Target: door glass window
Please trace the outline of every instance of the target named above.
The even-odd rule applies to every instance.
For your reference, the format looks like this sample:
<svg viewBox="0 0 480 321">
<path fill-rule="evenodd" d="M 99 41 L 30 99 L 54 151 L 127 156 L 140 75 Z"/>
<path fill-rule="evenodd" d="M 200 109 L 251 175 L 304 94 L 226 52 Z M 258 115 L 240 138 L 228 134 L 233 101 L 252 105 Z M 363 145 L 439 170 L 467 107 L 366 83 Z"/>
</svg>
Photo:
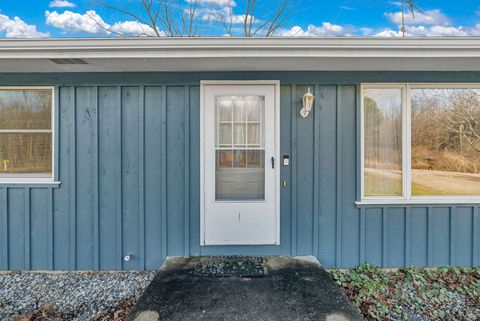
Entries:
<svg viewBox="0 0 480 321">
<path fill-rule="evenodd" d="M 215 96 L 215 145 L 216 161 L 215 184 L 215 194 L 216 200 L 265 200 L 265 170 L 264 119 L 265 97 L 261 96 Z"/>
</svg>

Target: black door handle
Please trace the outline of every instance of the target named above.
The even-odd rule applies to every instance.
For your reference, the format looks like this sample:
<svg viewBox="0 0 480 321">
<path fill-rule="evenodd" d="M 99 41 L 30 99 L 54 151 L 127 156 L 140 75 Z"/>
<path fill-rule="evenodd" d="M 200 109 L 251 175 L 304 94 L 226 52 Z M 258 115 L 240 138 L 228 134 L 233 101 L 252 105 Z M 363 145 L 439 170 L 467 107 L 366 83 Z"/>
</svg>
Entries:
<svg viewBox="0 0 480 321">
<path fill-rule="evenodd" d="M 271 157 L 271 163 L 272 169 L 274 169 L 275 163 L 275 158 L 273 157 Z"/>
</svg>

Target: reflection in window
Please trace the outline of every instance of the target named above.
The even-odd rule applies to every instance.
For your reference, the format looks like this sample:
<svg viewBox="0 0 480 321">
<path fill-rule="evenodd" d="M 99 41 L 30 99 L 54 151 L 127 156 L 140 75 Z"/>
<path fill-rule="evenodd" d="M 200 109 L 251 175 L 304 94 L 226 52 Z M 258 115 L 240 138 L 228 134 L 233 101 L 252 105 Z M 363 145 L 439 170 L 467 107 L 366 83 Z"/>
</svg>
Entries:
<svg viewBox="0 0 480 321">
<path fill-rule="evenodd" d="M 52 169 L 52 91 L 49 89 L 0 89 L 0 178 L 13 177 L 51 177 Z"/>
<path fill-rule="evenodd" d="M 402 196 L 402 189 L 402 89 L 397 88 L 391 89 L 366 89 L 364 93 L 364 195 L 369 196 Z"/>
<path fill-rule="evenodd" d="M 480 89 L 411 89 L 412 125 L 412 153 L 411 157 L 412 167 L 411 176 L 412 196 L 462 195 L 467 196 L 480 195 Z"/>
</svg>

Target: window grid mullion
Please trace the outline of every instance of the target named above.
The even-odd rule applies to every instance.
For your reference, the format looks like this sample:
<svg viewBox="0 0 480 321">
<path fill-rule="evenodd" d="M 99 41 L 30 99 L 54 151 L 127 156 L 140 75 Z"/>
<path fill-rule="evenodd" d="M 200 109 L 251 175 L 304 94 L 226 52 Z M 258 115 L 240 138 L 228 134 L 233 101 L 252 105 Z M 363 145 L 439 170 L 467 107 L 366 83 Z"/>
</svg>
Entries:
<svg viewBox="0 0 480 321">
<path fill-rule="evenodd" d="M 408 201 L 412 198 L 411 167 L 411 106 L 411 101 L 410 84 L 406 84 L 405 89 L 405 107 L 406 105 L 405 112 L 405 122 L 404 127 L 405 133 L 404 137 L 405 141 L 404 151 L 405 163 L 404 181 L 406 193 L 405 197 Z"/>
</svg>

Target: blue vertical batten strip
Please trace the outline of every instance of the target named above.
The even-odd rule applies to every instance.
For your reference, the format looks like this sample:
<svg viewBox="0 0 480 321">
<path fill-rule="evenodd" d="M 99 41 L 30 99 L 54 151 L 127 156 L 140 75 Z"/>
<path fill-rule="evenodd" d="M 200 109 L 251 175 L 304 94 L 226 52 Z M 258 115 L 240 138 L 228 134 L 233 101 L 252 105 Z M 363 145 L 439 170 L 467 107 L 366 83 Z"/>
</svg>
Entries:
<svg viewBox="0 0 480 321">
<path fill-rule="evenodd" d="M 117 89 L 118 93 L 118 111 L 115 116 L 116 116 L 117 131 L 116 132 L 116 144 L 115 142 L 116 157 L 117 161 L 115 162 L 116 166 L 116 224 L 116 238 L 117 256 L 116 260 L 117 264 L 117 269 L 120 270 L 123 268 L 123 252 L 122 223 L 123 225 L 122 216 L 122 147 L 122 87 L 118 85 Z"/>
<path fill-rule="evenodd" d="M 388 208 L 386 207 L 382 207 L 382 267 L 387 267 L 388 265 L 388 236 L 389 238 L 388 231 Z"/>
<path fill-rule="evenodd" d="M 473 210 L 473 221 L 472 238 L 473 242 L 472 251 L 472 262 L 473 266 L 480 266 L 480 220 L 479 207 L 474 205 Z"/>
<path fill-rule="evenodd" d="M 99 86 L 94 87 L 95 95 L 95 115 L 93 129 L 94 130 L 93 137 L 94 140 L 93 145 L 94 145 L 93 150 L 94 155 L 93 156 L 93 238 L 94 250 L 93 248 L 94 259 L 93 266 L 97 271 L 100 267 L 100 252 L 99 229 L 99 162 L 99 95 Z"/>
<path fill-rule="evenodd" d="M 295 256 L 297 252 L 297 186 L 296 182 L 297 178 L 297 128 L 296 124 L 297 120 L 297 111 L 296 104 L 297 98 L 296 85 L 292 85 L 291 88 L 292 93 L 291 98 L 291 117 L 292 137 L 291 139 L 292 143 L 292 147 L 291 151 L 292 155 L 291 192 L 291 255 Z"/>
<path fill-rule="evenodd" d="M 28 270 L 31 269 L 31 217 L 30 208 L 31 210 L 30 203 L 30 188 L 26 187 L 24 190 L 25 195 L 24 196 L 24 205 L 25 227 L 24 232 L 25 242 L 24 247 L 25 245 L 25 264 L 24 268 Z"/>
<path fill-rule="evenodd" d="M 161 145 L 161 171 L 162 175 L 161 182 L 161 225 L 162 249 L 161 253 L 162 257 L 162 260 L 166 258 L 168 254 L 167 251 L 167 206 L 166 202 L 167 174 L 167 168 L 166 164 L 167 152 L 167 125 L 166 121 L 167 115 L 167 87 L 165 84 L 162 88 L 161 116 L 161 126 L 162 130 Z"/>
<path fill-rule="evenodd" d="M 336 96 L 337 94 L 336 105 L 336 203 L 335 207 L 336 213 L 336 223 L 335 229 L 336 233 L 335 256 L 335 265 L 338 267 L 342 265 L 342 217 L 343 213 L 342 204 L 342 198 L 341 194 L 342 190 L 342 168 L 343 160 L 341 151 L 342 149 L 342 128 L 341 124 L 342 118 L 342 94 L 341 96 L 342 87 L 337 85 L 336 90 L 337 88 Z"/>
<path fill-rule="evenodd" d="M 427 208 L 427 266 L 432 266 L 433 262 L 433 238 L 432 225 L 433 209 L 430 205 Z"/>
<path fill-rule="evenodd" d="M 312 225 L 313 232 L 313 255 L 317 257 L 321 256 L 320 255 L 319 250 L 319 228 L 320 230 L 319 221 L 319 201 L 320 197 L 319 188 L 319 181 L 320 175 L 319 171 L 320 167 L 320 102 L 319 98 L 315 99 L 314 120 L 314 129 L 313 127 L 314 135 L 314 160 L 313 185 L 313 227 Z M 315 84 L 314 95 L 319 96 L 320 94 L 320 86 Z"/>
<path fill-rule="evenodd" d="M 456 241 L 455 224 L 456 214 L 456 208 L 455 206 L 451 206 L 449 212 L 450 219 L 449 226 L 450 235 L 449 256 L 449 264 L 453 266 L 456 264 L 456 253 L 455 249 Z"/>
<path fill-rule="evenodd" d="M 60 147 L 60 114 L 61 110 L 60 107 L 62 102 L 61 101 L 60 86 L 55 86 L 54 119 L 54 124 L 55 128 L 54 133 L 54 148 L 56 152 L 54 154 L 54 181 L 60 181 L 60 156 L 61 152 Z M 55 259 L 54 252 L 55 254 L 54 241 L 55 232 L 54 219 L 54 210 L 55 206 L 53 193 L 53 189 L 51 187 L 49 190 L 49 233 L 48 231 L 49 237 L 48 249 L 49 259 L 48 265 L 50 269 L 55 269 Z"/>
<path fill-rule="evenodd" d="M 76 225 L 76 126 L 76 87 L 71 87 L 71 98 L 72 118 L 72 129 L 71 127 L 72 132 L 70 146 L 71 150 L 70 161 L 71 178 L 70 193 L 70 269 L 75 270 L 76 268 Z"/>
<path fill-rule="evenodd" d="M 48 269 L 53 270 L 54 268 L 54 231 L 54 214 L 53 207 L 54 209 L 53 189 L 49 187 L 47 194 L 48 198 L 47 203 L 48 209 L 47 207 L 48 214 L 47 212 L 48 217 L 47 228 L 47 251 L 48 255 L 47 262 Z"/>
<path fill-rule="evenodd" d="M 360 238 L 359 243 L 360 263 L 361 265 L 365 263 L 365 255 L 366 235 L 366 230 L 365 232 L 366 226 L 365 211 L 365 207 L 361 207 L 363 208 L 360 208 Z"/>
<path fill-rule="evenodd" d="M 405 267 L 409 267 L 411 264 L 411 230 L 412 218 L 411 207 L 406 207 L 405 210 L 405 260 L 404 265 L 405 263 Z"/>
<path fill-rule="evenodd" d="M 189 130 L 190 118 L 190 86 L 185 86 L 184 105 L 184 115 L 185 119 L 184 132 L 184 181 L 184 256 L 186 257 L 190 256 L 190 189 L 190 134 Z"/>
<path fill-rule="evenodd" d="M 8 209 L 8 188 L 4 186 L 1 190 L 2 206 L 1 210 L 2 216 L 2 254 L 3 252 L 2 269 L 7 271 L 9 268 L 9 245 L 8 230 L 9 224 L 8 220 L 9 216 Z"/>
<path fill-rule="evenodd" d="M 138 197 L 139 203 L 138 207 L 139 209 L 139 257 L 140 261 L 139 264 L 139 268 L 143 270 L 145 269 L 145 87 L 141 85 L 139 96 L 139 127 L 138 125 L 139 134 L 139 199 Z"/>
</svg>

